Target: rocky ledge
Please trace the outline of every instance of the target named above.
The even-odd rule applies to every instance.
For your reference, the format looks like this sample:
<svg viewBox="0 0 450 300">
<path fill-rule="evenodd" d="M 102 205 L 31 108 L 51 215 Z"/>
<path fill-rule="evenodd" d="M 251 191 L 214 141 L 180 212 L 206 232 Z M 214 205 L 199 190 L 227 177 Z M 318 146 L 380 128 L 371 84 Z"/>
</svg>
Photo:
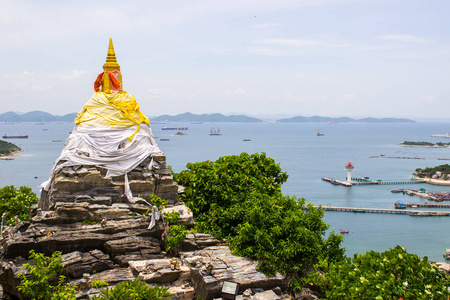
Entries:
<svg viewBox="0 0 450 300">
<path fill-rule="evenodd" d="M 63 255 L 64 272 L 71 284 L 78 289 L 77 299 L 87 299 L 99 293 L 99 289 L 91 288 L 90 282 L 97 279 L 107 281 L 110 287 L 122 282 L 138 278 L 150 285 L 164 285 L 169 288 L 173 299 L 193 299 L 200 296 L 204 299 L 213 299 L 221 296 L 223 281 L 231 281 L 240 283 L 240 298 L 251 299 L 273 299 L 290 298 L 284 293 L 287 287 L 286 277 L 279 274 L 270 278 L 256 270 L 257 262 L 247 258 L 234 256 L 223 242 L 209 235 L 189 233 L 171 256 L 165 252 L 164 238 L 167 234 L 167 226 L 163 218 L 156 221 L 155 225 L 149 229 L 151 218 L 149 213 L 150 205 L 143 203 L 127 203 L 120 181 L 112 179 L 105 180 L 102 175 L 102 170 L 92 166 L 81 166 L 63 170 L 53 178 L 51 189 L 31 211 L 31 222 L 22 223 L 3 232 L 1 238 L 0 283 L 3 287 L 4 296 L 10 299 L 22 299 L 17 289 L 19 283 L 18 274 L 26 272 L 22 266 L 29 261 L 28 257 L 30 249 L 50 255 L 55 251 L 61 251 Z M 149 170 L 141 166 L 131 172 L 130 185 L 135 181 L 142 185 L 142 190 L 131 187 L 134 193 L 145 194 L 158 193 L 168 195 L 171 200 L 166 210 L 175 210 L 181 213 L 179 224 L 186 224 L 188 229 L 193 227 L 193 216 L 189 209 L 177 200 L 177 196 L 172 193 L 179 187 L 173 182 L 171 173 L 166 171 L 165 159 L 159 158 L 159 168 Z"/>
</svg>

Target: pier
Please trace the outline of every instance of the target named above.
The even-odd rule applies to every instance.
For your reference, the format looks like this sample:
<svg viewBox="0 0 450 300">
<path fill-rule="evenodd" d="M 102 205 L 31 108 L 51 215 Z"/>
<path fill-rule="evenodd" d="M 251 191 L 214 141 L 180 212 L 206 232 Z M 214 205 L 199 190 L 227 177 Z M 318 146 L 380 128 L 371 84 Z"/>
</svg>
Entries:
<svg viewBox="0 0 450 300">
<path fill-rule="evenodd" d="M 426 181 L 422 179 L 409 179 L 389 180 L 382 180 L 380 179 L 376 180 L 372 180 L 361 178 L 357 178 L 354 182 L 353 180 L 350 182 L 338 180 L 326 177 L 322 177 L 322 180 L 325 181 L 335 184 L 346 186 L 361 185 L 379 185 L 400 184 L 410 184 L 425 183 Z"/>
<path fill-rule="evenodd" d="M 321 209 L 328 211 L 346 212 L 361 213 L 370 213 L 393 214 L 415 215 L 419 212 L 424 215 L 437 216 L 449 216 L 450 212 L 436 211 L 423 211 L 403 209 L 392 209 L 370 208 L 361 208 L 349 207 L 327 206 L 321 206 Z M 319 208 L 319 206 L 314 206 L 315 208 Z"/>
</svg>

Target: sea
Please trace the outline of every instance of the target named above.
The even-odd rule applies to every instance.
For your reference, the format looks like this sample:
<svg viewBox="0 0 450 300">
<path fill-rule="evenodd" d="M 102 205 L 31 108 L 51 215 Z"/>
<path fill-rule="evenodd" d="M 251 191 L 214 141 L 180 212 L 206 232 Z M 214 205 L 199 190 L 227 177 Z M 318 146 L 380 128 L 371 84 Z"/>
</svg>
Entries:
<svg viewBox="0 0 450 300">
<path fill-rule="evenodd" d="M 245 152 L 250 154 L 263 152 L 274 159 L 290 177 L 282 187 L 283 194 L 303 198 L 315 205 L 328 205 L 361 208 L 393 208 L 396 201 L 423 203 L 426 199 L 390 192 L 399 188 L 417 189 L 424 188 L 428 191 L 441 192 L 450 192 L 450 187 L 421 184 L 375 185 L 344 187 L 333 185 L 320 179 L 324 176 L 345 181 L 347 174 L 343 167 L 351 160 L 355 167 L 351 177 L 366 177 L 385 180 L 409 179 L 417 168 L 432 167 L 447 163 L 443 158 L 450 158 L 450 148 L 403 147 L 398 144 L 404 141 L 450 142 L 449 140 L 432 137 L 431 134 L 444 134 L 450 130 L 450 123 L 419 122 L 415 123 L 282 123 L 272 122 L 250 123 L 181 123 L 150 124 L 159 148 L 166 154 L 167 162 L 176 173 L 186 169 L 186 163 L 209 160 L 214 161 L 222 156 L 235 155 Z M 432 261 L 443 261 L 442 255 L 446 248 L 450 248 L 450 239 L 447 231 L 450 224 L 450 217 L 414 217 L 406 215 L 325 211 L 324 219 L 330 226 L 326 234 L 332 231 L 339 233 L 341 229 L 350 231 L 343 238 L 347 256 L 372 250 L 382 252 L 399 245 L 404 246 L 408 252 L 427 257 Z M 73 123 L 0 123 L 0 133 L 11 135 L 28 135 L 29 139 L 7 139 L 23 148 L 23 152 L 12 160 L 0 160 L 0 185 L 30 186 L 39 196 L 41 183 L 49 178 L 50 171 L 74 125 Z M 162 126 L 173 127 L 187 127 L 187 130 L 162 130 Z M 221 136 L 209 136 L 211 129 L 220 130 Z M 173 135 L 179 131 L 187 135 Z M 318 129 L 324 136 L 317 136 Z M 413 157 L 417 159 L 406 159 L 400 157 Z M 435 209 L 445 211 L 450 209 Z"/>
</svg>

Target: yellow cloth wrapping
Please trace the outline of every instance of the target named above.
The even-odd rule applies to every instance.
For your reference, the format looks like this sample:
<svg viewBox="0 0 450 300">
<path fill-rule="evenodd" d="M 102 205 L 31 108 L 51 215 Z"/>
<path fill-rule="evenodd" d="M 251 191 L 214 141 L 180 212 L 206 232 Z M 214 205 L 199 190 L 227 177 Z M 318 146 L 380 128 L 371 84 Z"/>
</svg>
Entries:
<svg viewBox="0 0 450 300">
<path fill-rule="evenodd" d="M 138 125 L 136 130 L 128 139 L 131 141 L 134 135 L 139 131 L 141 123 L 149 124 L 149 119 L 139 111 L 139 105 L 133 96 L 124 91 L 115 94 L 111 94 L 102 92 L 96 92 L 87 102 L 74 120 L 76 125 L 80 125 L 100 127 L 121 128 L 126 128 Z"/>
</svg>

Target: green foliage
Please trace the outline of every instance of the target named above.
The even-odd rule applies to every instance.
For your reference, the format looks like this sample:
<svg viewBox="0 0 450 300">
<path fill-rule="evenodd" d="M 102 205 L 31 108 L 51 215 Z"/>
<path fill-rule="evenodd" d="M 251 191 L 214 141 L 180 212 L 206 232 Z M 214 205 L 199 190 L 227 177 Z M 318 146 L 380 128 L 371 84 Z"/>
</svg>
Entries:
<svg viewBox="0 0 450 300">
<path fill-rule="evenodd" d="M 291 284 L 295 284 L 303 274 L 306 268 L 317 262 L 319 258 L 327 258 L 333 261 L 341 260 L 344 255 L 344 249 L 340 248 L 342 236 L 331 233 L 328 239 L 323 238 L 328 225 L 322 221 L 323 210 L 314 208 L 312 204 L 306 203 L 305 199 L 286 196 L 279 193 L 272 196 L 254 194 L 245 204 L 247 211 L 247 219 L 237 226 L 237 235 L 229 239 L 230 248 L 241 255 L 257 259 L 259 263 L 258 269 L 271 276 L 277 272 L 290 273 L 293 277 Z"/>
<path fill-rule="evenodd" d="M 438 171 L 439 171 L 445 174 L 450 174 L 450 165 L 448 164 L 444 164 L 446 165 L 441 165 L 434 167 L 429 167 L 422 169 L 420 168 L 416 169 L 416 172 L 419 173 L 419 177 L 423 177 L 425 176 L 430 177 L 434 175 Z"/>
<path fill-rule="evenodd" d="M 109 286 L 108 282 L 105 280 L 100 280 L 96 279 L 91 282 L 91 287 L 94 288 L 99 288 L 107 286 Z"/>
<path fill-rule="evenodd" d="M 164 199 L 161 198 L 155 194 L 151 194 L 150 196 L 150 200 L 153 204 L 154 205 L 161 211 L 168 203 L 168 201 Z"/>
<path fill-rule="evenodd" d="M 0 141 L 0 156 L 8 155 L 21 150 L 21 148 L 16 145 L 12 143 L 1 140 Z"/>
<path fill-rule="evenodd" d="M 382 253 L 374 251 L 369 251 L 364 254 L 356 254 L 353 259 L 347 258 L 343 261 L 319 267 L 323 269 L 329 268 L 325 276 L 318 280 L 318 284 L 326 287 L 326 299 L 432 299 L 447 299 L 450 294 L 446 287 L 449 283 L 449 278 L 444 272 L 440 272 L 437 266 L 429 263 L 426 257 L 422 259 L 416 255 L 407 253 L 405 248 L 398 246 Z M 317 279 L 321 277 L 315 273 L 309 277 Z"/>
<path fill-rule="evenodd" d="M 82 222 L 83 224 L 94 225 L 98 223 L 99 222 L 93 221 L 91 221 L 87 218 L 83 218 Z"/>
<path fill-rule="evenodd" d="M 185 239 L 188 233 L 186 229 L 187 229 L 185 225 L 172 225 L 169 227 L 169 231 L 165 241 L 166 247 L 166 251 L 171 252 L 173 252 L 177 246 L 181 243 L 181 241 Z"/>
<path fill-rule="evenodd" d="M 219 158 L 216 162 L 209 161 L 187 164 L 187 170 L 174 175 L 174 180 L 180 184 L 186 187 L 185 193 L 180 197 L 193 212 L 198 229 L 214 234 L 217 238 L 222 238 L 236 234 L 235 230 L 237 226 L 244 221 L 246 212 L 241 203 L 249 192 L 256 191 L 268 195 L 273 195 L 281 191 L 281 184 L 287 180 L 288 176 L 273 159 L 268 157 L 263 153 L 250 155 L 245 152 L 237 156 L 227 156 Z"/>
<path fill-rule="evenodd" d="M 30 275 L 22 274 L 17 275 L 21 281 L 18 289 L 23 295 L 32 299 L 40 300 L 75 299 L 76 290 L 69 285 L 65 280 L 65 276 L 61 275 L 63 271 L 64 267 L 62 263 L 62 257 L 61 252 L 57 251 L 53 253 L 51 257 L 47 257 L 41 253 L 37 253 L 32 250 L 30 252 L 31 263 L 24 264 L 23 266 Z M 58 279 L 57 284 L 50 284 Z"/>
<path fill-rule="evenodd" d="M 164 215 L 164 220 L 170 225 L 176 224 L 178 221 L 181 214 L 181 213 L 177 211 L 174 211 L 170 212 L 166 212 Z"/>
<path fill-rule="evenodd" d="M 422 142 L 424 141 L 419 142 L 407 141 L 403 141 L 405 142 L 401 143 L 402 145 L 415 146 L 434 146 L 434 144 L 429 142 Z"/>
<path fill-rule="evenodd" d="M 136 280 L 120 283 L 112 288 L 108 288 L 101 291 L 100 295 L 92 297 L 93 300 L 99 300 L 103 299 L 112 300 L 125 300 L 123 299 L 132 300 L 162 300 L 169 299 L 170 293 L 167 288 L 163 286 L 161 287 L 156 286 L 150 287 L 145 283 L 142 282 L 138 279 L 134 279 Z"/>
<path fill-rule="evenodd" d="M 12 186 L 6 186 L 0 189 L 0 215 L 6 212 L 6 225 L 14 225 L 14 217 L 18 216 L 19 221 L 26 221 L 30 220 L 29 210 L 32 205 L 37 203 L 38 199 L 36 195 L 30 187 L 21 186 L 18 190 L 15 186 L 11 185 Z"/>
<path fill-rule="evenodd" d="M 438 146 L 442 147 L 445 146 L 449 146 L 450 144 L 450 143 L 446 143 L 438 142 L 435 144 L 434 143 L 419 141 L 421 142 L 405 141 L 400 145 L 415 146 Z"/>
<path fill-rule="evenodd" d="M 306 204 L 305 199 L 286 196 L 281 193 L 281 184 L 287 180 L 287 175 L 272 158 L 268 158 L 264 153 L 251 155 L 243 153 L 238 156 L 221 157 L 215 162 L 209 161 L 186 165 L 188 169 L 174 176 L 175 180 L 186 187 L 185 192 L 182 198 L 194 214 L 197 230 L 209 233 L 219 238 L 227 238 L 230 248 L 238 254 L 259 260 L 258 268 L 267 275 L 272 275 L 278 272 L 289 273 L 292 286 L 296 285 L 307 267 L 325 257 L 331 261 L 337 261 L 343 258 L 344 249 L 340 247 L 343 237 L 332 233 L 327 240 L 323 237 L 328 226 L 322 219 L 324 210 L 314 208 L 311 204 Z"/>
</svg>

